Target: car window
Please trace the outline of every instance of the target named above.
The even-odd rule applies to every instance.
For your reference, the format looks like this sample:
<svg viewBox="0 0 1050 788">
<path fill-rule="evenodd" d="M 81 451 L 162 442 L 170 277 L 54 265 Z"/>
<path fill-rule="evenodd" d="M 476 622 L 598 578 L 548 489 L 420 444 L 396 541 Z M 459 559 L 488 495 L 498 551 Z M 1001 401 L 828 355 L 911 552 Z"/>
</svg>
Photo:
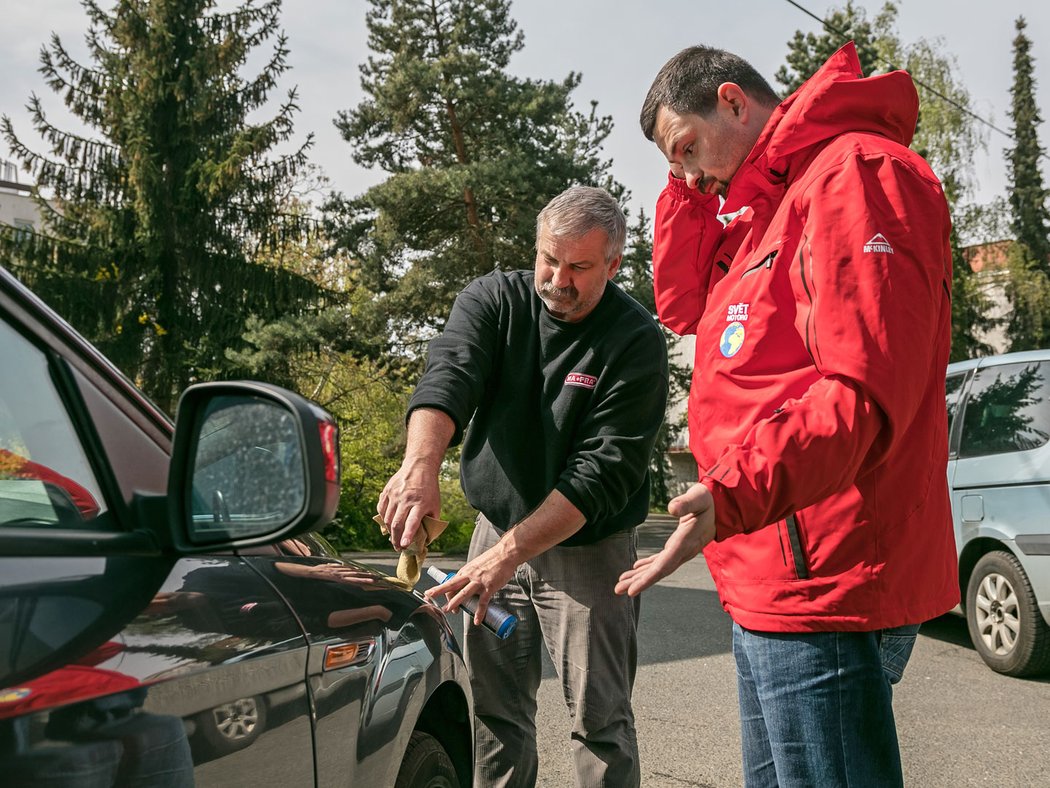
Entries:
<svg viewBox="0 0 1050 788">
<path fill-rule="evenodd" d="M 1048 362 L 1030 362 L 985 367 L 976 372 L 966 403 L 960 447 L 960 457 L 970 457 L 1033 449 L 1045 444 L 1050 436 L 1050 379 Z"/>
<path fill-rule="evenodd" d="M 100 528 L 108 524 L 104 499 L 72 423 L 52 380 L 46 355 L 7 324 L 0 321 L 0 345 L 3 349 L 3 368 L 0 374 L 0 527 L 23 527 Z"/>
<path fill-rule="evenodd" d="M 948 420 L 948 434 L 951 435 L 953 430 L 954 420 L 958 410 L 959 399 L 963 383 L 965 379 L 965 372 L 956 374 L 946 377 L 946 391 L 945 391 Z"/>
</svg>

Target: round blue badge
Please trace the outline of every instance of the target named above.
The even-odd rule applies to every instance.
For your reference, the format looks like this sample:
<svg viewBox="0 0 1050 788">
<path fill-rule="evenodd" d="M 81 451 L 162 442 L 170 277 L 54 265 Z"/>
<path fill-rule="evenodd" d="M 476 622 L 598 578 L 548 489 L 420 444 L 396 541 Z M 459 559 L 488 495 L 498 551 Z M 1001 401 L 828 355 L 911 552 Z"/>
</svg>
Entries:
<svg viewBox="0 0 1050 788">
<path fill-rule="evenodd" d="M 743 344 L 745 336 L 745 330 L 743 324 L 739 322 L 733 322 L 725 328 L 721 336 L 720 343 L 720 351 L 724 357 L 730 358 L 737 354 L 741 348 Z"/>
</svg>

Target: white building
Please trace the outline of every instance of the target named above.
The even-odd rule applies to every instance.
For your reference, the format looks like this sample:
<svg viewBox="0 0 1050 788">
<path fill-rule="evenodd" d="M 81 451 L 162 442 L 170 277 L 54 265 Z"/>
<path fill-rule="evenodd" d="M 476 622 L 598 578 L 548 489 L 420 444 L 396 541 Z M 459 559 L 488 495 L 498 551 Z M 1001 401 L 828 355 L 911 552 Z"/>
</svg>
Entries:
<svg viewBox="0 0 1050 788">
<path fill-rule="evenodd" d="M 39 230 L 41 223 L 38 209 L 31 196 L 33 186 L 29 184 L 18 182 L 18 167 L 10 161 L 0 160 L 0 223 L 31 231 Z"/>
</svg>

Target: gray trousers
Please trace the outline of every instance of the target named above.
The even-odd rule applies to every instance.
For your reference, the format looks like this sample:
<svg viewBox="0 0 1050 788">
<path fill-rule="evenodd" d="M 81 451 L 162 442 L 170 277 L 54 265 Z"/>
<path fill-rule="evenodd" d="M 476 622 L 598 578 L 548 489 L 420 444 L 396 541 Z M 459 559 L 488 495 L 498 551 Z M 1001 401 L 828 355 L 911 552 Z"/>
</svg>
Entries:
<svg viewBox="0 0 1050 788">
<path fill-rule="evenodd" d="M 634 717 L 630 701 L 637 663 L 637 625 L 640 599 L 614 595 L 613 588 L 620 574 L 637 560 L 637 538 L 634 528 L 613 535 L 591 546 L 555 547 L 519 567 L 509 584 L 493 597 L 496 603 L 519 617 L 518 629 L 502 642 L 486 629 L 466 620 L 465 654 L 475 702 L 476 747 L 474 788 L 530 788 L 536 784 L 538 765 L 535 718 L 542 665 L 539 649 L 544 644 L 561 679 L 564 698 L 572 719 L 571 744 L 578 788 L 637 788 L 641 781 Z M 470 544 L 470 559 L 497 543 L 499 534 L 486 518 L 480 516 Z"/>
</svg>

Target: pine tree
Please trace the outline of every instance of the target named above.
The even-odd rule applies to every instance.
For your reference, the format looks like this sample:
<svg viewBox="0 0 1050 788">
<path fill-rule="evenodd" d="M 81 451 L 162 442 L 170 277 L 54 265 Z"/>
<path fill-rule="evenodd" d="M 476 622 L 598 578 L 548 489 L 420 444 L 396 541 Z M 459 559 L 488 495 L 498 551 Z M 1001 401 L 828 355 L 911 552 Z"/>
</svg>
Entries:
<svg viewBox="0 0 1050 788">
<path fill-rule="evenodd" d="M 782 86 L 782 97 L 786 97 L 795 91 L 811 76 L 847 41 L 854 40 L 864 75 L 873 74 L 879 64 L 879 56 L 877 36 L 862 7 L 858 8 L 849 0 L 843 9 L 831 9 L 827 16 L 825 30 L 818 34 L 796 31 L 788 46 L 787 64 L 780 67 L 773 78 Z"/>
<path fill-rule="evenodd" d="M 1035 84 L 1031 42 L 1025 34 L 1026 22 L 1022 16 L 1015 21 L 1016 36 L 1013 42 L 1013 78 L 1010 115 L 1013 122 L 1014 147 L 1005 151 L 1009 166 L 1008 200 L 1010 208 L 1011 228 L 1017 243 L 1010 256 L 1009 268 L 1010 276 L 1006 286 L 1006 293 L 1012 307 L 1007 329 L 1010 350 L 1025 350 L 1045 346 L 1050 339 L 1050 259 L 1050 219 L 1046 204 L 1047 195 L 1040 169 L 1040 160 L 1044 154 L 1038 139 L 1038 126 L 1042 121 L 1035 100 Z"/>
<path fill-rule="evenodd" d="M 56 35 L 41 52 L 41 70 L 48 85 L 93 135 L 83 136 L 52 126 L 37 95 L 28 102 L 33 125 L 50 150 L 39 154 L 21 141 L 10 118 L 2 118 L 7 144 L 51 200 L 39 200 L 47 234 L 3 233 L 2 240 L 16 261 L 17 273 L 169 410 L 179 389 L 193 381 L 232 373 L 226 350 L 239 347 L 246 322 L 253 315 L 264 320 L 306 309 L 319 302 L 320 290 L 304 278 L 257 260 L 305 231 L 302 219 L 281 213 L 281 196 L 304 161 L 310 141 L 280 157 L 271 151 L 292 138 L 296 99 L 294 89 L 270 120 L 254 121 L 286 68 L 287 42 L 278 29 L 280 0 L 248 1 L 229 13 L 217 13 L 214 0 L 119 0 L 108 13 L 93 0 L 81 0 L 89 18 L 89 65 L 75 62 Z M 239 74 L 250 52 L 276 36 L 269 62 L 249 81 Z"/>
<path fill-rule="evenodd" d="M 336 123 L 359 165 L 384 170 L 390 177 L 358 198 L 336 202 L 342 244 L 358 262 L 362 285 L 381 296 L 396 335 L 408 344 L 423 339 L 444 322 L 456 294 L 470 279 L 498 268 L 520 268 L 532 265 L 536 214 L 549 199 L 573 183 L 604 186 L 620 197 L 623 188 L 612 182 L 599 148 L 611 129 L 611 119 L 599 116 L 593 103 L 587 115 L 574 110 L 570 97 L 581 78 L 573 72 L 560 82 L 519 79 L 506 72 L 511 56 L 524 47 L 524 38 L 509 15 L 508 0 L 372 0 L 367 17 L 371 55 L 361 70 L 366 101 L 339 114 Z"/>
<path fill-rule="evenodd" d="M 1015 23 L 1017 34 L 1013 42 L 1014 57 L 1013 62 L 1014 79 L 1011 89 L 1011 117 L 1013 124 L 1014 147 L 1006 151 L 1009 167 L 1009 201 L 1012 212 L 1012 225 L 1017 240 L 1027 249 L 1036 269 L 1050 274 L 1050 214 L 1047 209 L 1047 193 L 1040 170 L 1040 161 L 1044 154 L 1038 140 L 1038 126 L 1042 121 L 1035 99 L 1035 84 L 1031 42 L 1025 34 L 1026 22 L 1021 16 Z"/>
</svg>

